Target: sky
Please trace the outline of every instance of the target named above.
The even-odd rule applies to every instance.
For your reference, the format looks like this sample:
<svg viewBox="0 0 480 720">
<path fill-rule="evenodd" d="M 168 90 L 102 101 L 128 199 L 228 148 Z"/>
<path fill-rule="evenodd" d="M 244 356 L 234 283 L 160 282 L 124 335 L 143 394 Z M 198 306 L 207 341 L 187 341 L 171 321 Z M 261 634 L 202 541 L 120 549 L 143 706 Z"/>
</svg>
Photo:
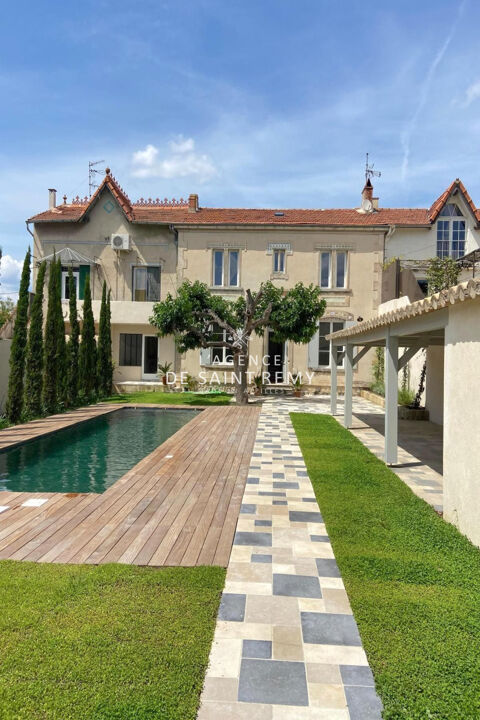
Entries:
<svg viewBox="0 0 480 720">
<path fill-rule="evenodd" d="M 3 5 L 0 32 L 0 242 L 4 254 L 0 266 L 0 298 L 17 291 L 21 261 L 30 240 L 24 219 L 48 207 L 48 187 L 56 187 L 59 198 L 88 194 L 88 161 L 104 160 L 118 180 L 133 201 L 141 197 L 185 197 L 197 191 L 201 205 L 236 207 L 358 207 L 363 184 L 366 151 L 382 176 L 373 182 L 382 207 L 428 207 L 456 176 L 462 178 L 475 203 L 480 206 L 480 49 L 478 38 L 480 4 L 475 0 L 399 0 L 381 3 L 370 0 L 136 0 L 84 0 L 80 3 L 19 0 Z"/>
</svg>

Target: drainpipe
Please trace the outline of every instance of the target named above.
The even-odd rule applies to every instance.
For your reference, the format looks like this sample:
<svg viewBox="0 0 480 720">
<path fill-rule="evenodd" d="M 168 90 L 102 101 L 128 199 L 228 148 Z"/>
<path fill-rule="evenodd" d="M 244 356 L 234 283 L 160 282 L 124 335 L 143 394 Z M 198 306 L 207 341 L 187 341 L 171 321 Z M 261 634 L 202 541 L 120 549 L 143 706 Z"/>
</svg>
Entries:
<svg viewBox="0 0 480 720">
<path fill-rule="evenodd" d="M 392 237 L 396 230 L 396 226 L 394 225 L 390 225 L 388 230 L 385 234 L 384 232 L 383 254 L 383 263 L 385 263 L 386 257 L 386 247 L 388 240 Z"/>
</svg>

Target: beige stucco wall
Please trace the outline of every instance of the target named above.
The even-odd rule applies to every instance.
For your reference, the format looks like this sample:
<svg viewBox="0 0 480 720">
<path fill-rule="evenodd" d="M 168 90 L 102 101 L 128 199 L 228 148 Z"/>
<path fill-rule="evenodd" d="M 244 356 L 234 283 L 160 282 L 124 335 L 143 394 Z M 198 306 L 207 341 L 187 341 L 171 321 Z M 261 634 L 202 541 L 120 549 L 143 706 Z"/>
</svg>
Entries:
<svg viewBox="0 0 480 720">
<path fill-rule="evenodd" d="M 430 421 L 436 424 L 443 425 L 444 413 L 444 350 L 443 346 L 431 346 L 426 349 L 427 368 L 425 398 L 425 405 L 429 411 L 429 417 Z"/>
<path fill-rule="evenodd" d="M 347 287 L 341 290 L 326 290 L 324 294 L 327 302 L 326 318 L 354 321 L 360 316 L 367 320 L 376 313 L 380 299 L 380 286 L 383 251 L 383 232 L 363 231 L 280 228 L 248 229 L 238 227 L 209 229 L 197 228 L 179 228 L 178 284 L 187 279 L 212 283 L 213 249 L 240 249 L 240 287 L 236 289 L 225 288 L 217 291 L 225 297 L 235 298 L 245 289 L 257 290 L 262 282 L 269 280 L 287 289 L 293 287 L 297 282 L 319 284 L 321 250 L 346 250 L 348 254 Z M 287 343 L 287 372 L 313 373 L 312 385 L 328 387 L 330 383 L 329 370 L 314 370 L 308 367 L 308 346 Z M 273 274 L 273 261 L 269 246 L 273 243 L 283 243 L 287 245 L 286 272 L 278 277 Z M 211 369 L 200 366 L 200 351 L 191 351 L 182 358 L 182 368 L 198 378 L 202 372 L 209 378 Z M 366 383 L 370 380 L 372 356 L 371 352 L 359 362 L 354 381 Z M 250 355 L 263 357 L 268 351 L 266 338 L 253 337 L 249 349 Z M 343 371 L 339 370 L 339 386 L 343 384 Z M 251 363 L 249 370 L 255 373 L 260 369 Z M 214 367 L 216 373 L 232 368 Z"/>
<path fill-rule="evenodd" d="M 444 461 L 444 518 L 453 523 L 478 546 L 480 546 L 480 446 L 479 438 L 480 418 L 480 395 L 477 384 L 478 370 L 480 366 L 480 298 L 452 306 L 449 311 L 449 319 L 445 334 L 445 354 Z"/>
<path fill-rule="evenodd" d="M 9 363 L 11 340 L 2 338 L 0 341 L 0 413 L 4 412 L 8 389 L 9 367 Z"/>
</svg>

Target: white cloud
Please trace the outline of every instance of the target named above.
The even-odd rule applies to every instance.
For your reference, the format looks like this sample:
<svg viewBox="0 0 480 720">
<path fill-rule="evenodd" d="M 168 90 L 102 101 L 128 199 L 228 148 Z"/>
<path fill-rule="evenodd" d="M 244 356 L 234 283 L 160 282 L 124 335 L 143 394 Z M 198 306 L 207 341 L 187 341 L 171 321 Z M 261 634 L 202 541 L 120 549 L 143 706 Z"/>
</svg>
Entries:
<svg viewBox="0 0 480 720">
<path fill-rule="evenodd" d="M 181 135 L 175 140 L 170 141 L 168 145 L 169 153 L 161 159 L 157 159 L 159 152 L 158 148 L 151 144 L 146 145 L 145 149 L 134 152 L 132 158 L 133 170 L 132 175 L 139 178 L 157 177 L 169 179 L 183 177 L 195 177 L 201 182 L 206 181 L 217 175 L 217 170 L 209 157 L 205 154 L 200 154 L 195 151 L 195 142 L 193 138 L 185 138 Z"/>
<path fill-rule="evenodd" d="M 5 253 L 0 260 L 0 292 L 2 297 L 6 297 L 6 294 L 14 296 L 18 295 L 18 291 L 23 263 L 9 255 Z"/>
<path fill-rule="evenodd" d="M 468 107 L 471 103 L 480 98 L 480 81 L 478 81 L 470 85 L 467 89 L 465 94 L 464 107 Z"/>
</svg>

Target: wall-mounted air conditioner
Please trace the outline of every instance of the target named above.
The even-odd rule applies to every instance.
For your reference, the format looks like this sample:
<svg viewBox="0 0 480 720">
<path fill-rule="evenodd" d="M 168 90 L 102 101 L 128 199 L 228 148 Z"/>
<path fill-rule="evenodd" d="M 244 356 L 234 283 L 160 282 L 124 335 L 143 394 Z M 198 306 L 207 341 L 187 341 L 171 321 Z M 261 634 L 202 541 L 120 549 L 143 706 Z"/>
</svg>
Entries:
<svg viewBox="0 0 480 720">
<path fill-rule="evenodd" d="M 127 234 L 112 234 L 110 238 L 110 243 L 113 250 L 120 251 L 130 251 L 130 236 Z"/>
</svg>

